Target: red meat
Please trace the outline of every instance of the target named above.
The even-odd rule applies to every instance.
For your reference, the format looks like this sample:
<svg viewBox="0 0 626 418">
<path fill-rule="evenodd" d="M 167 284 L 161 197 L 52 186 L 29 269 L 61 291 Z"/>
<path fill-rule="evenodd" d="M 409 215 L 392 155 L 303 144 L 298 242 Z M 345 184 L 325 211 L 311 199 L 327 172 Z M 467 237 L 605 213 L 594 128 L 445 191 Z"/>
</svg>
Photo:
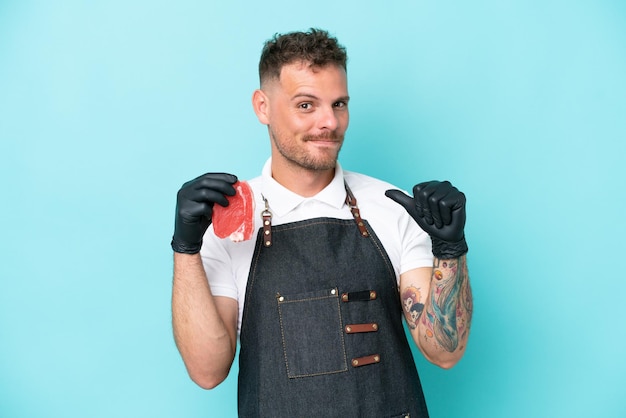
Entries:
<svg viewBox="0 0 626 418">
<path fill-rule="evenodd" d="M 225 207 L 218 204 L 214 204 L 212 219 L 213 228 L 216 236 L 223 238 L 229 237 L 234 242 L 238 242 L 251 239 L 254 231 L 254 211 L 255 205 L 254 196 L 248 183 L 244 181 L 238 181 L 233 186 L 237 193 L 233 196 L 226 196 L 229 202 L 229 206 Z"/>
</svg>

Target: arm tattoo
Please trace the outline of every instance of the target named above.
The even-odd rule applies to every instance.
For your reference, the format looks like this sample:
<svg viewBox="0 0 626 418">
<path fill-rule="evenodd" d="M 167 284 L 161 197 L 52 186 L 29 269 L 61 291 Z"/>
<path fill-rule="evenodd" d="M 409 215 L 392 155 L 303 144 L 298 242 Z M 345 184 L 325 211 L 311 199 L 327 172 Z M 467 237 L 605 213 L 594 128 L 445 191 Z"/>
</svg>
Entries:
<svg viewBox="0 0 626 418">
<path fill-rule="evenodd" d="M 459 342 L 463 340 L 467 333 L 472 313 L 472 301 L 465 257 L 452 260 L 435 260 L 433 272 L 432 288 L 430 294 L 430 305 L 423 319 L 425 325 L 429 328 L 426 332 L 427 337 L 434 336 L 437 343 L 448 352 L 452 352 L 459 348 Z"/>
<path fill-rule="evenodd" d="M 423 299 L 420 289 L 414 286 L 409 286 L 402 291 L 401 300 L 406 321 L 409 328 L 414 329 L 417 327 L 418 320 L 422 313 L 424 308 Z"/>
</svg>

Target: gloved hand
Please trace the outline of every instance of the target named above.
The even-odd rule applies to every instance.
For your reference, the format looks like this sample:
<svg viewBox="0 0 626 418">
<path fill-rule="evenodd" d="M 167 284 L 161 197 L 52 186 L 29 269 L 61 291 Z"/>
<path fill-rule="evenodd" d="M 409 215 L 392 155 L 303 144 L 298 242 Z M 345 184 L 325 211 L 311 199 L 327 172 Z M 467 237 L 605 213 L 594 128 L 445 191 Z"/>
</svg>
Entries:
<svg viewBox="0 0 626 418">
<path fill-rule="evenodd" d="M 431 181 L 415 185 L 413 189 L 414 198 L 408 196 L 399 190 L 386 190 L 385 195 L 403 206 L 423 230 L 431 236 L 433 255 L 440 259 L 450 259 L 459 257 L 469 251 L 464 236 L 464 229 L 466 218 L 465 206 L 466 202 L 465 195 L 447 181 Z"/>
<path fill-rule="evenodd" d="M 231 174 L 223 173 L 207 173 L 184 184 L 178 192 L 175 222 L 175 229 L 171 245 L 175 252 L 190 254 L 198 253 L 201 247 L 204 234 L 212 221 L 213 207 L 215 203 L 225 206 L 229 206 L 225 195 L 233 196 L 236 192 L 232 185 L 237 181 L 237 177 Z"/>
</svg>

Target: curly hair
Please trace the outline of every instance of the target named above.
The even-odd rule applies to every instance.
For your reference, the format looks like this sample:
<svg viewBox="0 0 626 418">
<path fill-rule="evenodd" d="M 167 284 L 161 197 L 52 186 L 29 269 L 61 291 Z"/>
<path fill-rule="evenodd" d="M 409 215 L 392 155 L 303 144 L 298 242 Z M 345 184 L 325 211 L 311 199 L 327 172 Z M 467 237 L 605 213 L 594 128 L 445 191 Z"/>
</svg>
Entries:
<svg viewBox="0 0 626 418">
<path fill-rule="evenodd" d="M 261 84 L 272 78 L 279 78 L 282 66 L 296 62 L 304 62 L 316 67 L 321 67 L 331 64 L 338 65 L 347 71 L 347 55 L 345 47 L 339 44 L 336 38 L 329 35 L 328 31 L 312 28 L 307 32 L 292 32 L 284 34 L 277 34 L 265 43 L 261 55 L 259 65 L 259 76 Z"/>
</svg>

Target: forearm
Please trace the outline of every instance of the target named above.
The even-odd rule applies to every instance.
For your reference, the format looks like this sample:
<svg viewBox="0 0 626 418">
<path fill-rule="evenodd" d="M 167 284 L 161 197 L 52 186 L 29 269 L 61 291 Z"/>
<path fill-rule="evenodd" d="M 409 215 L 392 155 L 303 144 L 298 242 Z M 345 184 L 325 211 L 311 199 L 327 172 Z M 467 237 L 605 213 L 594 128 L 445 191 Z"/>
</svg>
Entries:
<svg viewBox="0 0 626 418">
<path fill-rule="evenodd" d="M 211 293 L 201 259 L 200 254 L 186 254 L 174 253 L 174 272 L 172 302 L 172 317 L 175 341 L 190 376 L 200 387 L 213 388 L 227 377 L 234 358 L 236 347 L 236 313 L 233 322 L 232 307 L 223 304 L 234 304 L 236 312 L 236 303 L 233 299 L 229 301 L 222 297 L 220 302 Z"/>
<path fill-rule="evenodd" d="M 430 361 L 444 368 L 449 368 L 455 365 L 463 355 L 466 348 L 472 316 L 473 304 L 465 255 L 456 259 L 448 260 L 440 260 L 435 258 L 429 290 L 424 302 L 424 309 L 415 324 L 415 328 L 411 330 L 413 337 L 423 353 Z"/>
</svg>

